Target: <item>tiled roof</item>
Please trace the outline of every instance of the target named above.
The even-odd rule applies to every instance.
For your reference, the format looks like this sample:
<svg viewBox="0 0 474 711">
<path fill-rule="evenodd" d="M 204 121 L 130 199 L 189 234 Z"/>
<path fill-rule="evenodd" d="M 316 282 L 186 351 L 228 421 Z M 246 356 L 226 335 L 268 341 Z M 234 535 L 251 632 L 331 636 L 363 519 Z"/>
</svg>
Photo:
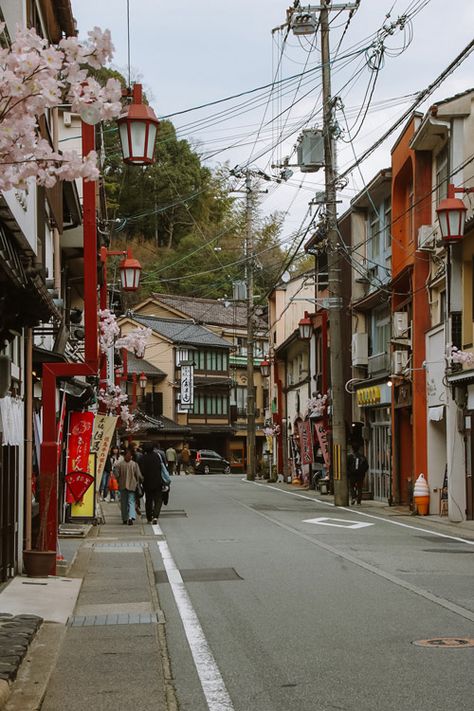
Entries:
<svg viewBox="0 0 474 711">
<path fill-rule="evenodd" d="M 174 343 L 186 345 L 203 346 L 230 349 L 232 344 L 200 325 L 198 325 L 191 321 L 180 319 L 166 319 L 150 316 L 143 316 L 133 313 L 129 316 L 140 324 L 152 329 L 154 332 L 163 336 Z"/>
<path fill-rule="evenodd" d="M 156 300 L 179 311 L 190 318 L 197 323 L 221 326 L 229 328 L 236 327 L 247 329 L 247 313 L 246 306 L 232 302 L 178 295 L 161 294 L 155 293 L 151 296 Z M 257 322 L 259 328 L 265 328 L 267 324 L 265 320 L 260 317 Z"/>
<path fill-rule="evenodd" d="M 144 359 L 140 359 L 136 357 L 136 356 L 129 352 L 127 355 L 127 365 L 129 373 L 143 373 L 148 376 L 153 376 L 157 377 L 160 376 L 165 377 L 166 373 L 155 366 L 148 361 Z"/>
<path fill-rule="evenodd" d="M 474 92 L 474 88 L 470 86 L 470 88 L 458 93 L 444 99 L 435 101 L 433 105 L 436 106 L 444 104 L 465 96 L 472 92 Z"/>
</svg>

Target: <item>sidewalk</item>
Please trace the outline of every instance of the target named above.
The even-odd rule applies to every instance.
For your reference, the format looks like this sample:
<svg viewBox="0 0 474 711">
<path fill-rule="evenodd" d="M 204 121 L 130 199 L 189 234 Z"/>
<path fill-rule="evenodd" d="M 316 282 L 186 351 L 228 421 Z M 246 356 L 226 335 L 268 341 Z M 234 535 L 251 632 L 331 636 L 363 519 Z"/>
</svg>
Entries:
<svg viewBox="0 0 474 711">
<path fill-rule="evenodd" d="M 4 711 L 31 711 L 41 707 L 42 711 L 79 711 L 100 709 L 104 711 L 140 707 L 141 711 L 167 711 L 174 708 L 174 692 L 171 682 L 163 625 L 164 617 L 159 607 L 150 553 L 148 546 L 155 539 L 150 526 L 139 521 L 132 527 L 122 525 L 119 508 L 116 503 L 103 504 L 106 523 L 93 529 L 78 551 L 70 580 L 80 588 L 75 606 L 56 628 L 60 627 L 63 633 L 51 643 L 43 640 L 51 630 L 51 623 L 44 624 L 31 648 L 28 665 L 23 663 Z M 45 620 L 52 618 L 57 607 L 56 596 L 49 595 L 49 609 L 43 609 Z M 4 608 L 1 593 L 0 598 L 0 611 Z M 50 659 L 45 670 L 45 656 Z"/>
<path fill-rule="evenodd" d="M 409 510 L 408 506 L 389 506 L 386 502 L 371 500 L 363 500 L 361 505 L 350 505 L 345 508 L 375 516 L 398 519 L 405 524 L 421 527 L 451 536 L 460 537 L 470 540 L 474 540 L 474 521 L 452 522 L 446 517 L 437 515 L 419 516 Z M 286 491 L 316 499 L 322 503 L 329 505 L 334 505 L 334 496 L 330 494 L 323 495 L 316 491 L 280 482 L 270 482 L 261 478 L 258 482 Z"/>
</svg>

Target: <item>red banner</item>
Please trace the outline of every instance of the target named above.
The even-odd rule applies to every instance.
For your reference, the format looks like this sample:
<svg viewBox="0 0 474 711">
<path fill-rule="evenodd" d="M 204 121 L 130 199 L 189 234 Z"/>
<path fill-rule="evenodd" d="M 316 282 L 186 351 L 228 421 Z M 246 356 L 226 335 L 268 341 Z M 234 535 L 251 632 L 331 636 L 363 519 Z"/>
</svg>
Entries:
<svg viewBox="0 0 474 711">
<path fill-rule="evenodd" d="M 94 481 L 94 476 L 86 472 L 78 471 L 69 473 L 65 477 L 69 491 L 73 498 L 75 503 L 80 502 L 87 491 Z"/>
<path fill-rule="evenodd" d="M 316 422 L 315 427 L 319 443 L 326 468 L 329 469 L 330 465 L 330 459 L 329 446 L 327 437 L 327 433 L 322 422 Z"/>
<path fill-rule="evenodd" d="M 302 465 L 310 465 L 313 461 L 313 450 L 311 432 L 311 422 L 308 420 L 298 422 L 300 444 L 301 460 Z"/>
<path fill-rule="evenodd" d="M 68 454 L 67 458 L 66 477 L 73 473 L 88 473 L 90 447 L 93 428 L 94 416 L 93 412 L 71 412 L 69 420 Z M 76 496 L 71 496 L 72 492 L 68 491 L 67 502 L 77 501 Z"/>
</svg>

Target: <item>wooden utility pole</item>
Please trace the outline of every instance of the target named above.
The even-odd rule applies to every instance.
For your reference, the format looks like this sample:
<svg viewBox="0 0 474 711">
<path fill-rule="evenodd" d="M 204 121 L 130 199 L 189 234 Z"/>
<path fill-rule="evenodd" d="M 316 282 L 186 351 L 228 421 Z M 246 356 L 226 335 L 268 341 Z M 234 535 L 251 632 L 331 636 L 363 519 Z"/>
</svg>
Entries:
<svg viewBox="0 0 474 711">
<path fill-rule="evenodd" d="M 342 322 L 341 315 L 342 303 L 341 257 L 339 247 L 336 201 L 336 143 L 333 136 L 333 99 L 331 95 L 331 73 L 329 35 L 329 16 L 330 0 L 323 0 L 320 11 L 323 110 L 323 133 L 324 139 L 326 207 L 328 238 L 328 270 L 330 342 L 331 396 L 332 430 L 332 464 L 334 484 L 334 504 L 340 506 L 348 505 L 347 458 L 346 433 L 344 414 L 345 397 L 344 391 L 343 359 L 346 354 L 343 349 Z"/>
<path fill-rule="evenodd" d="M 246 240 L 245 244 L 246 258 L 247 312 L 247 460 L 246 473 L 247 479 L 253 481 L 256 474 L 256 459 L 255 400 L 254 371 L 254 256 L 253 218 L 253 201 L 251 177 L 251 172 L 247 169 L 245 178 L 246 192 Z"/>
</svg>

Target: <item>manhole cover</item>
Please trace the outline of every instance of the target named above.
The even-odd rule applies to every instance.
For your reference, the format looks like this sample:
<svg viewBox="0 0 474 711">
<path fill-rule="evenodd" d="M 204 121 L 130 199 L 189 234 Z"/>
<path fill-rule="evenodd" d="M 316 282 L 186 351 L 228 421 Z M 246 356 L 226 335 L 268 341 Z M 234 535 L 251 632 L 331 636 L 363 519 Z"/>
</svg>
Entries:
<svg viewBox="0 0 474 711">
<path fill-rule="evenodd" d="M 474 647 L 474 638 L 446 637 L 444 638 L 437 638 L 422 640 L 413 641 L 414 646 L 443 648 L 459 648 Z"/>
</svg>

